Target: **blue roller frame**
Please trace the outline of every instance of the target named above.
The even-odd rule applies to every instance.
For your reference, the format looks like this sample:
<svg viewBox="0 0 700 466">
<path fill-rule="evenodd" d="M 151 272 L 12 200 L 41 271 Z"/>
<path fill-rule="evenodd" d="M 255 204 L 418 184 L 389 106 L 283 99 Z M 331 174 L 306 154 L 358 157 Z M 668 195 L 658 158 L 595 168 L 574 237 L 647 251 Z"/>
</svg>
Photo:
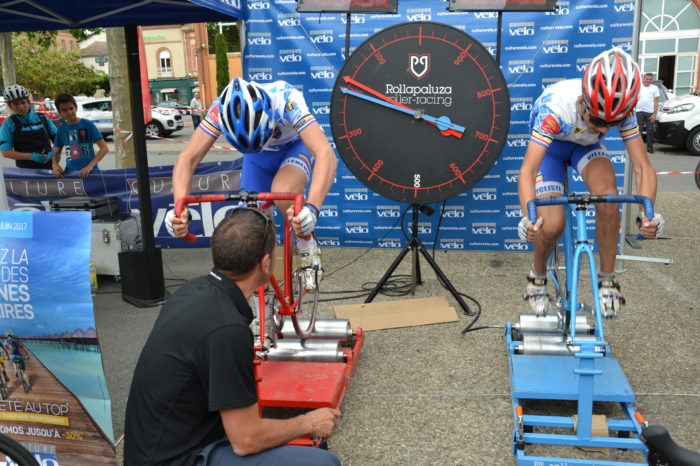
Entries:
<svg viewBox="0 0 700 466">
<path fill-rule="evenodd" d="M 654 218 L 652 201 L 645 196 L 622 195 L 593 196 L 589 194 L 570 194 L 566 196 L 539 199 L 528 202 L 528 215 L 533 223 L 537 220 L 536 207 L 544 205 L 566 205 L 566 224 L 564 232 L 564 249 L 566 276 L 566 289 L 562 290 L 557 275 L 550 264 L 550 275 L 556 288 L 561 291 L 567 343 L 581 349 L 568 355 L 535 355 L 517 354 L 516 349 L 523 342 L 514 340 L 512 323 L 507 321 L 506 334 L 512 395 L 512 407 L 514 423 L 513 438 L 513 452 L 518 465 L 615 465 L 648 463 L 626 463 L 614 461 L 589 460 L 526 456 L 525 449 L 526 444 L 542 444 L 639 450 L 646 459 L 648 450 L 639 439 L 642 427 L 635 417 L 634 393 L 617 361 L 610 354 L 610 348 L 605 341 L 599 300 L 595 258 L 586 227 L 586 209 L 592 203 L 598 202 L 643 204 L 647 218 Z M 561 416 L 517 414 L 522 399 L 557 400 L 570 400 L 578 402 L 577 413 L 578 425 L 573 435 L 538 433 L 533 432 L 535 427 L 554 427 L 574 430 L 574 419 L 568 416 Z M 626 419 L 608 419 L 608 430 L 629 433 L 629 438 L 592 436 L 593 402 L 619 402 Z M 583 255 L 588 258 L 593 308 L 578 301 L 579 272 Z M 575 325 L 577 311 L 592 311 L 595 321 L 594 338 L 577 338 Z"/>
</svg>

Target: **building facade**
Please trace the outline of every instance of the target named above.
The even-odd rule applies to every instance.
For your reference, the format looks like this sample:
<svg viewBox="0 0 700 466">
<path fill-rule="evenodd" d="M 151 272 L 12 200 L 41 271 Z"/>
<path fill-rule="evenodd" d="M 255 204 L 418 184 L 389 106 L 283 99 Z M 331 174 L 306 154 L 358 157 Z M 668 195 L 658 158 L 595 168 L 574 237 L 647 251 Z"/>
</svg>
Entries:
<svg viewBox="0 0 700 466">
<path fill-rule="evenodd" d="M 639 44 L 639 62 L 642 73 L 650 72 L 678 95 L 683 95 L 700 88 L 700 0 L 643 0 Z"/>
</svg>

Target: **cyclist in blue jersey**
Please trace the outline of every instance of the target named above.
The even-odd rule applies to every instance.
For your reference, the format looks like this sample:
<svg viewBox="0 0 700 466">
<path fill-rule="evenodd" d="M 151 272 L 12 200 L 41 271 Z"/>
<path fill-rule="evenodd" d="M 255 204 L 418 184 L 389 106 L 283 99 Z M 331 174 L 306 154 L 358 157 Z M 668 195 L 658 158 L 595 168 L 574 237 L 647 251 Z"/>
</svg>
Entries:
<svg viewBox="0 0 700 466">
<path fill-rule="evenodd" d="M 26 371 L 25 358 L 29 358 L 29 354 L 26 348 L 20 341 L 15 338 L 13 332 L 10 330 L 6 330 L 6 339 L 4 343 L 4 347 L 15 367 L 15 375 L 18 375 L 18 370 Z M 24 355 L 21 353 L 24 352 Z"/>
<path fill-rule="evenodd" d="M 638 66 L 628 54 L 616 47 L 596 56 L 585 70 L 582 78 L 561 81 L 547 88 L 534 104 L 530 119 L 531 136 L 519 174 L 518 188 L 521 207 L 524 215 L 518 227 L 520 239 L 535 242 L 534 261 L 527 279 L 528 283 L 525 299 L 536 314 L 546 314 L 550 299 L 546 290 L 546 273 L 547 261 L 565 226 L 565 212 L 563 206 L 542 206 L 538 208 L 538 221 L 532 225 L 526 214 L 527 202 L 535 198 L 563 195 L 567 162 L 579 173 L 593 195 L 617 194 L 615 173 L 608 152 L 601 142 L 611 127 L 617 127 L 633 166 L 637 193 L 655 200 L 657 183 L 655 171 L 648 158 L 633 110 L 638 99 L 641 78 Z M 619 209 L 616 204 L 596 204 L 596 234 L 599 248 L 600 266 L 598 275 L 601 310 L 605 317 L 613 319 L 625 301 L 614 275 L 615 259 L 620 222 Z M 653 238 L 661 234 L 664 223 L 663 217 L 657 213 L 653 219 L 646 219 L 641 211 L 637 218 L 644 238 Z"/>
<path fill-rule="evenodd" d="M 184 150 L 180 154 L 173 170 L 173 192 L 175 201 L 190 194 L 194 171 L 221 133 L 231 145 L 244 155 L 240 186 L 242 190 L 254 192 L 280 192 L 303 193 L 308 182 L 310 182 L 306 205 L 297 216 L 292 216 L 291 201 L 276 201 L 277 208 L 291 220 L 297 237 L 297 243 L 302 267 L 320 269 L 320 251 L 312 234 L 323 202 L 334 180 L 337 159 L 320 125 L 309 111 L 302 93 L 284 80 L 261 85 L 235 77 L 211 107 Z M 166 217 L 166 227 L 177 237 L 184 237 L 188 231 L 188 215 L 185 211 L 180 219 L 169 213 Z M 306 289 L 315 287 L 315 276 L 308 274 L 305 281 Z"/>
</svg>

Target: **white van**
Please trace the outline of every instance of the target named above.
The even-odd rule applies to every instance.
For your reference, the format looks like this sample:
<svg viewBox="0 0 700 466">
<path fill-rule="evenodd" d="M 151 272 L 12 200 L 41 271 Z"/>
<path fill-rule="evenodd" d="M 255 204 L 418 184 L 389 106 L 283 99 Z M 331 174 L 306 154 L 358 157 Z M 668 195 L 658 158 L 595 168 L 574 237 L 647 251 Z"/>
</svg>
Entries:
<svg viewBox="0 0 700 466">
<path fill-rule="evenodd" d="M 672 98 L 665 102 L 657 113 L 657 126 L 655 140 L 660 143 L 685 148 L 692 155 L 700 156 L 700 90 L 693 93 Z"/>
</svg>

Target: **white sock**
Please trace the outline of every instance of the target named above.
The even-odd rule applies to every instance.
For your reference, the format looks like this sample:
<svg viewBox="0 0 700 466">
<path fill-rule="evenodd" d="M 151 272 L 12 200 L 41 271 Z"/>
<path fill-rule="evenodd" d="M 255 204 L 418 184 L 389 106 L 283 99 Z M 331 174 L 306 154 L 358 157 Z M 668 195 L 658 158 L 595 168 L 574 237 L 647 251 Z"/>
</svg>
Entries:
<svg viewBox="0 0 700 466">
<path fill-rule="evenodd" d="M 316 242 L 314 237 L 310 235 L 309 239 L 305 239 L 298 237 L 296 237 L 297 245 L 298 249 L 309 249 L 316 245 Z"/>
</svg>

